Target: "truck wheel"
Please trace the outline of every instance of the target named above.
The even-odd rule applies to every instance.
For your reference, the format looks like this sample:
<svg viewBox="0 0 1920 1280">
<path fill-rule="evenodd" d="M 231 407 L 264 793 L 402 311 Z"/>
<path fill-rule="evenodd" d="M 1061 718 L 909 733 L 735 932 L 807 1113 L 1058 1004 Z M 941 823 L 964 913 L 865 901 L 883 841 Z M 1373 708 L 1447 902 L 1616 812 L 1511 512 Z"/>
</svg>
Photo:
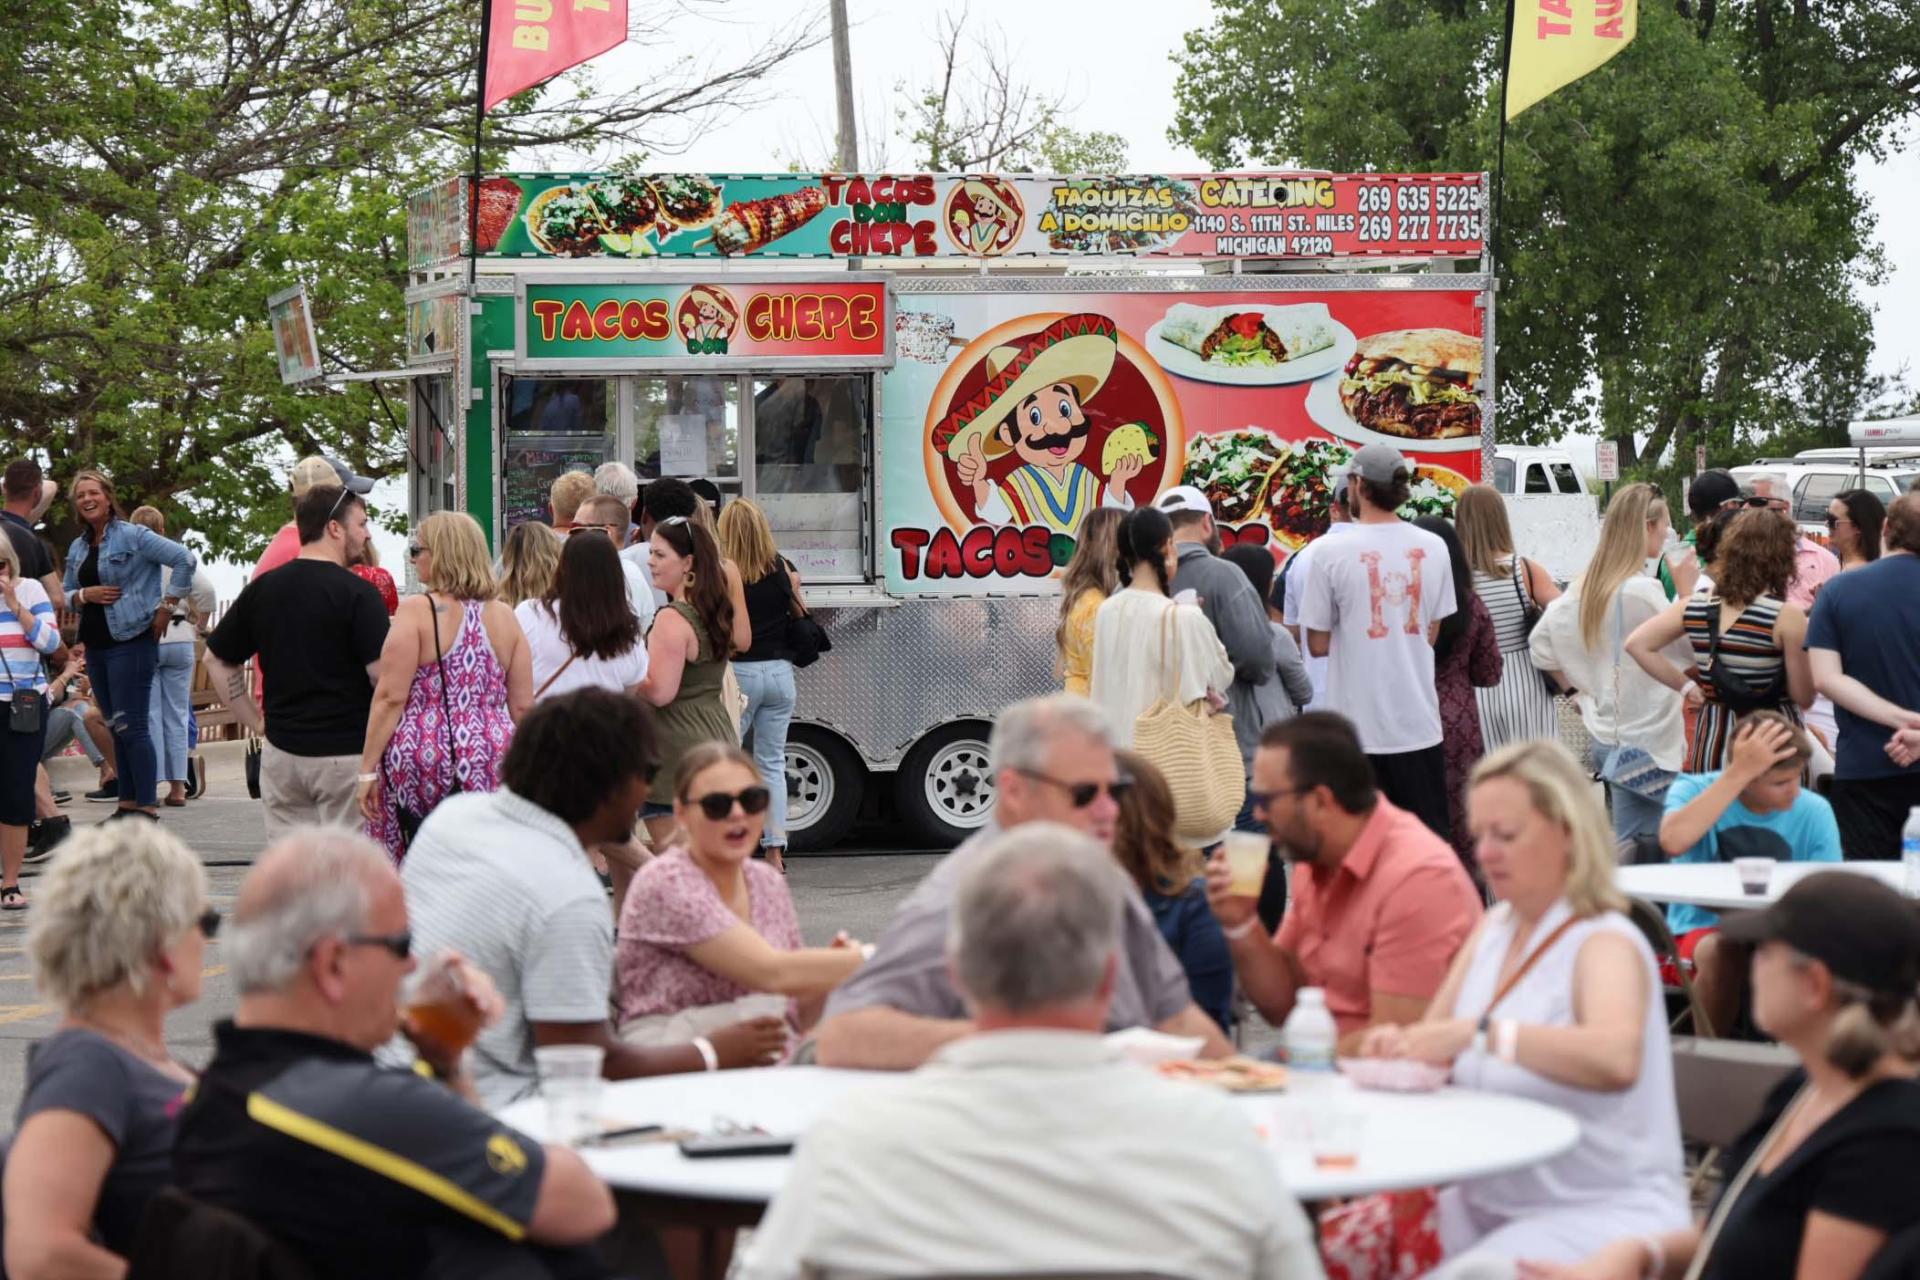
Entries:
<svg viewBox="0 0 1920 1280">
<path fill-rule="evenodd" d="M 895 776 L 897 814 L 931 846 L 950 849 L 986 823 L 994 810 L 995 790 L 988 754 L 989 725 L 981 722 L 964 722 L 943 727 L 927 735 L 909 752 Z"/>
<path fill-rule="evenodd" d="M 866 770 L 852 750 L 832 732 L 796 724 L 790 730 L 786 753 L 789 848 L 795 852 L 829 851 L 844 839 L 856 819 L 867 782 Z"/>
</svg>

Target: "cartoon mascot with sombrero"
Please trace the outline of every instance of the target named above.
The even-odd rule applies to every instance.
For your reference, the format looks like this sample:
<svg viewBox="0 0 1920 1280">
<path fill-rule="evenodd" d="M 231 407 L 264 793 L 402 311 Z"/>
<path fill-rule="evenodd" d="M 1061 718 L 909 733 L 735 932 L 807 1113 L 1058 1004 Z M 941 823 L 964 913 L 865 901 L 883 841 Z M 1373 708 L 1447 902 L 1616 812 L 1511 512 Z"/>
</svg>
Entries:
<svg viewBox="0 0 1920 1280">
<path fill-rule="evenodd" d="M 1083 518 L 1098 505 L 1132 508 L 1127 486 L 1144 467 L 1144 459 L 1130 454 L 1117 459 L 1105 483 L 1079 460 L 1087 449 L 1090 424 L 1083 407 L 1100 389 L 1112 370 L 1117 351 L 1115 322 L 1097 314 L 1074 314 L 1055 321 L 1017 345 L 994 348 L 986 358 L 988 378 L 981 390 L 953 409 L 934 431 L 933 442 L 955 465 L 959 480 L 973 489 L 975 516 L 984 523 L 1045 525 L 1060 533 L 1074 534 Z M 1023 462 L 996 485 L 989 477 L 989 464 L 1011 451 Z"/>
</svg>

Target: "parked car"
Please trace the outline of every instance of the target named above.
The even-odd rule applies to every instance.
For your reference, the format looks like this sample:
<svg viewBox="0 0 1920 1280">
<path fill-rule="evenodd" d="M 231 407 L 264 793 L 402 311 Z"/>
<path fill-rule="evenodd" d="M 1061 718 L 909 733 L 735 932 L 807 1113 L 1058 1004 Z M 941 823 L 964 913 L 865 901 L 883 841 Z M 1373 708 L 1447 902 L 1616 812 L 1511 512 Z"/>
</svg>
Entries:
<svg viewBox="0 0 1920 1280">
<path fill-rule="evenodd" d="M 1583 476 L 1575 467 L 1570 454 L 1562 448 L 1550 446 L 1502 446 L 1496 446 L 1491 484 L 1502 494 L 1519 496 L 1545 494 L 1583 494 L 1589 492 Z"/>
<path fill-rule="evenodd" d="M 1731 473 L 1743 486 L 1758 474 L 1772 472 L 1786 476 L 1792 498 L 1791 515 L 1807 535 L 1824 543 L 1826 536 L 1825 516 L 1832 499 L 1843 492 L 1862 487 L 1887 504 L 1910 489 L 1920 475 L 1920 454 L 1910 447 L 1898 448 L 1869 448 L 1863 467 L 1859 449 L 1810 449 L 1789 459 L 1761 459 L 1752 464 L 1731 468 Z"/>
</svg>

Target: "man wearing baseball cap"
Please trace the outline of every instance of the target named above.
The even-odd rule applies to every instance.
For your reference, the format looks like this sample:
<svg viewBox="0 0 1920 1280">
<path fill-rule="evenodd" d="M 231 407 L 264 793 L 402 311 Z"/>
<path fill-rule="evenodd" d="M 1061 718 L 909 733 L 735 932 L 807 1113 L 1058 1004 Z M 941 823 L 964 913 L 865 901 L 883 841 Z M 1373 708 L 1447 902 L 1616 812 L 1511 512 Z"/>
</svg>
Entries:
<svg viewBox="0 0 1920 1280">
<path fill-rule="evenodd" d="M 1681 541 L 1687 546 L 1696 549 L 1698 532 L 1723 509 L 1740 505 L 1743 496 L 1739 483 L 1724 469 L 1709 469 L 1699 473 L 1687 487 L 1686 500 L 1692 525 Z M 1669 600 L 1691 593 L 1700 569 L 1696 558 L 1677 575 L 1664 555 L 1657 566 L 1658 578 Z"/>
<path fill-rule="evenodd" d="M 356 495 L 365 496 L 374 485 L 373 479 L 356 475 L 346 464 L 332 457 L 314 455 L 300 459 L 288 473 L 292 504 L 296 509 L 302 497 L 315 486 L 339 486 Z M 257 562 L 248 582 L 256 581 L 263 575 L 292 561 L 299 556 L 302 545 L 296 523 L 290 519 L 276 534 Z M 265 693 L 263 669 L 256 658 L 253 664 L 255 701 L 264 713 Z"/>
<path fill-rule="evenodd" d="M 1441 539 L 1402 520 L 1396 513 L 1409 497 L 1413 467 L 1397 449 L 1383 443 L 1361 447 L 1348 468 L 1349 494 L 1357 515 L 1353 531 L 1327 543 L 1315 557 L 1303 594 L 1300 616 L 1311 655 L 1329 657 L 1326 687 L 1319 691 L 1316 708 L 1342 713 L 1353 723 L 1381 789 L 1392 803 L 1416 815 L 1443 838 L 1451 831 L 1433 646 L 1441 621 L 1456 610 L 1449 554 Z"/>
<path fill-rule="evenodd" d="M 1222 539 L 1206 496 L 1194 486 L 1178 485 L 1167 490 L 1155 500 L 1155 506 L 1168 516 L 1177 557 L 1176 571 L 1170 585 L 1175 594 L 1192 589 L 1225 648 L 1235 673 L 1226 694 L 1244 769 L 1248 773 L 1265 722 L 1254 690 L 1276 679 L 1270 625 L 1263 601 L 1243 572 L 1214 553 Z M 1246 828 L 1252 820 L 1250 799 L 1237 819 L 1236 828 Z"/>
<path fill-rule="evenodd" d="M 1809 1275 L 1835 1280 L 1912 1275 L 1914 1232 L 1920 1229 L 1920 1197 L 1914 1194 L 1914 1169 L 1920 1165 L 1920 1084 L 1913 1077 L 1920 978 L 1920 919 L 1913 904 L 1870 876 L 1832 870 L 1806 876 L 1766 909 L 1728 918 L 1723 936 L 1757 947 L 1752 965 L 1755 1022 L 1799 1058 L 1801 1067 L 1771 1093 L 1751 1127 L 1722 1154 L 1727 1186 L 1707 1225 L 1609 1244 L 1579 1274 L 1697 1276 L 1709 1280 L 1752 1280 Z"/>
</svg>

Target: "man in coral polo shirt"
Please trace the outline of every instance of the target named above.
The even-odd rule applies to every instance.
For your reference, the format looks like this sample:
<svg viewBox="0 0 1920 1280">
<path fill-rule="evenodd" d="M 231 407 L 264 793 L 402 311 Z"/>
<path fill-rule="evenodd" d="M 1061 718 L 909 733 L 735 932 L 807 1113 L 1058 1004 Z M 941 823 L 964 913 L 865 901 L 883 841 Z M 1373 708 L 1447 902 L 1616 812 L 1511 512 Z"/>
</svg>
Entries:
<svg viewBox="0 0 1920 1280">
<path fill-rule="evenodd" d="M 1263 1017 L 1278 1027 L 1292 1011 L 1299 988 L 1320 987 L 1338 1026 L 1340 1055 L 1353 1055 L 1366 1028 L 1384 1023 L 1407 1024 L 1419 1019 L 1482 911 L 1481 900 L 1453 849 L 1421 820 L 1383 797 L 1351 723 L 1333 712 L 1311 712 L 1267 726 L 1255 756 L 1251 793 L 1257 817 L 1265 821 L 1281 853 L 1292 865 L 1293 906 L 1271 939 L 1262 930 L 1252 897 L 1229 895 L 1230 873 L 1221 857 L 1208 866 L 1208 901 L 1224 928 L 1242 986 Z"/>
</svg>

